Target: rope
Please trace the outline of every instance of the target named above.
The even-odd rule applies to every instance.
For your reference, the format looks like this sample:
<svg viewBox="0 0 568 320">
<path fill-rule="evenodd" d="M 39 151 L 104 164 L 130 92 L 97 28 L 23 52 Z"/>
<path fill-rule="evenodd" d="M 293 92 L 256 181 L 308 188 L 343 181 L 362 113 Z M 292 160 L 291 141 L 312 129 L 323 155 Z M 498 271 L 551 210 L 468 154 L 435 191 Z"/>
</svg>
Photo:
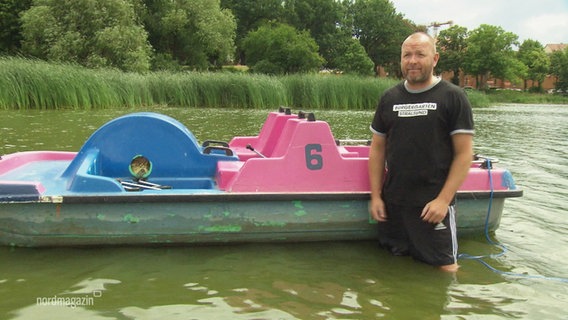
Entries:
<svg viewBox="0 0 568 320">
<path fill-rule="evenodd" d="M 501 252 L 494 254 L 473 256 L 465 253 L 459 254 L 458 259 L 474 260 L 480 263 L 492 271 L 499 274 L 507 276 L 531 279 L 540 279 L 564 282 L 568 283 L 568 278 L 558 277 L 552 277 L 537 275 L 532 275 L 510 272 L 499 270 L 492 266 L 482 259 L 488 258 L 495 259 L 505 255 L 508 251 L 506 246 L 491 238 L 489 234 L 489 220 L 491 212 L 494 195 L 494 189 L 491 171 L 491 160 L 486 157 L 486 161 L 489 178 L 490 190 L 489 202 L 487 214 L 485 220 L 485 226 L 484 231 L 487 242 L 491 245 L 499 248 Z"/>
</svg>

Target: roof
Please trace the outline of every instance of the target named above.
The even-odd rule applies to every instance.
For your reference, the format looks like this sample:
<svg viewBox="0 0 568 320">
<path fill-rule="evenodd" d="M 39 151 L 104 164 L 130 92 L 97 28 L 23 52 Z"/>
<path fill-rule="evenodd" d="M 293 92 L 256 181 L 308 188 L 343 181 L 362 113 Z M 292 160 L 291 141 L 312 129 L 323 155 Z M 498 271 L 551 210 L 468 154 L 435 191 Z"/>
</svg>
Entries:
<svg viewBox="0 0 568 320">
<path fill-rule="evenodd" d="M 546 44 L 544 48 L 545 52 L 547 53 L 551 53 L 555 51 L 564 50 L 568 47 L 568 44 L 561 43 L 559 44 Z"/>
</svg>

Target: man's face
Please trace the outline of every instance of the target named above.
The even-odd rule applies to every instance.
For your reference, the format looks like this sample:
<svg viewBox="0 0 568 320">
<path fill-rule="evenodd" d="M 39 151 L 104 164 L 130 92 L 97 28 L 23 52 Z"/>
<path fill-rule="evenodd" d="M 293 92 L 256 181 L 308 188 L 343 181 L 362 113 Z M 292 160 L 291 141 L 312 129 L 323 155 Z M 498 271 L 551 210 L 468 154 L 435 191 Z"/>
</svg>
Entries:
<svg viewBox="0 0 568 320">
<path fill-rule="evenodd" d="M 435 53 L 432 44 L 427 40 L 422 37 L 414 37 L 406 40 L 402 45 L 401 58 L 401 70 L 404 77 L 410 85 L 428 85 L 434 68 L 437 63 L 439 57 L 438 53 Z"/>
</svg>

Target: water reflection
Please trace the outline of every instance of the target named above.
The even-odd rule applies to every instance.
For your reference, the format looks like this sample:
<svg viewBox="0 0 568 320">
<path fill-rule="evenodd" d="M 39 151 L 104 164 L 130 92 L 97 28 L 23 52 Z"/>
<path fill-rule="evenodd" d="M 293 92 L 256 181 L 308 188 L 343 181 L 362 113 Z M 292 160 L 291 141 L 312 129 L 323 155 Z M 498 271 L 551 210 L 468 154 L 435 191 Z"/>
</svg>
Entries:
<svg viewBox="0 0 568 320">
<path fill-rule="evenodd" d="M 198 300 L 199 304 L 191 305 L 175 305 L 157 306 L 146 309 L 135 307 L 126 307 L 119 312 L 130 319 L 170 319 L 172 320 L 181 319 L 206 319 L 280 319 L 284 320 L 289 319 L 298 319 L 295 317 L 279 310 L 263 310 L 251 311 L 246 308 L 236 308 L 230 305 L 222 298 L 217 297 Z"/>
<path fill-rule="evenodd" d="M 405 258 L 392 259 L 378 251 L 374 243 L 345 243 L 311 243 L 300 245 L 244 245 L 224 247 L 170 248 L 38 249 L 32 260 L 43 265 L 42 271 L 32 268 L 15 269 L 15 263 L 22 261 L 18 257 L 32 257 L 30 250 L 19 249 L 4 256 L 14 262 L 1 266 L 0 273 L 11 276 L 0 286 L 0 291 L 4 296 L 8 291 L 18 293 L 1 309 L 19 319 L 36 319 L 66 316 L 79 316 L 139 319 L 169 319 L 191 315 L 191 319 L 303 319 L 310 318 L 333 319 L 355 319 L 380 317 L 434 319 L 443 314 L 447 304 L 448 286 L 455 280 L 451 276 Z M 78 297 L 93 296 L 93 303 L 74 306 L 37 304 L 37 297 Z M 27 285 L 15 282 L 15 278 L 24 279 Z M 409 291 L 414 298 L 409 299 Z"/>
</svg>

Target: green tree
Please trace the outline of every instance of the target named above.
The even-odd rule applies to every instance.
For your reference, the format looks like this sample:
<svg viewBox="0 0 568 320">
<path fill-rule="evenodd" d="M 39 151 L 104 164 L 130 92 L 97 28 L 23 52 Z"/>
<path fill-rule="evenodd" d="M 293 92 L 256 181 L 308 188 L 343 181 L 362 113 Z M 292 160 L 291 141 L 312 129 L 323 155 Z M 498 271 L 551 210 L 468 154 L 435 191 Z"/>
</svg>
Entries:
<svg viewBox="0 0 568 320">
<path fill-rule="evenodd" d="M 457 85 L 459 85 L 459 76 L 461 68 L 464 63 L 465 55 L 467 48 L 468 31 L 467 28 L 456 25 L 440 32 L 438 36 L 438 49 L 440 56 L 436 69 L 438 72 L 449 71 L 453 72 L 452 82 Z"/>
<path fill-rule="evenodd" d="M 330 34 L 334 34 L 338 24 L 344 15 L 342 11 L 344 7 L 339 2 L 332 0 L 287 0 L 283 4 L 286 14 L 286 22 L 299 30 L 308 30 L 313 38 L 317 41 Z"/>
<path fill-rule="evenodd" d="M 288 1 L 276 0 L 221 0 L 222 7 L 231 9 L 235 16 L 238 23 L 237 30 L 237 52 L 240 63 L 248 63 L 241 41 L 246 37 L 249 32 L 257 30 L 261 26 L 270 23 L 281 23 L 290 25 L 299 30 L 307 31 L 316 42 L 319 48 L 319 53 L 325 60 L 325 68 L 338 69 L 344 72 L 351 73 L 367 74 L 373 68 L 368 66 L 370 61 L 359 42 L 352 39 L 351 24 L 345 24 L 346 12 L 346 7 L 336 0 L 292 0 Z"/>
<path fill-rule="evenodd" d="M 532 87 L 538 89 L 538 91 L 542 91 L 542 83 L 544 80 L 550 69 L 550 59 L 544 50 L 544 48 L 540 42 L 529 39 L 523 42 L 519 48 L 518 53 L 518 59 L 528 68 L 527 77 L 524 79 L 525 83 L 524 87 L 527 88 L 527 80 L 532 80 Z"/>
<path fill-rule="evenodd" d="M 253 72 L 272 74 L 283 74 L 318 71 L 323 64 L 324 60 L 318 53 L 318 46 L 314 40 L 307 31 L 298 31 L 291 26 L 284 24 L 274 23 L 260 27 L 258 30 L 249 33 L 247 37 L 243 40 L 243 48 L 247 57 L 248 64 L 251 68 Z"/>
<path fill-rule="evenodd" d="M 231 10 L 236 20 L 236 38 L 235 38 L 237 61 L 242 64 L 247 63 L 243 48 L 242 47 L 242 42 L 249 32 L 256 30 L 261 26 L 269 22 L 284 22 L 284 9 L 282 5 L 282 0 L 221 0 L 221 7 Z"/>
<path fill-rule="evenodd" d="M 21 32 L 21 25 L 19 15 L 30 8 L 33 0 L 0 0 L 0 53 L 4 53 L 13 54 L 18 52 L 21 47 L 20 43 L 22 39 Z"/>
<path fill-rule="evenodd" d="M 373 64 L 358 40 L 353 39 L 351 26 L 345 22 L 350 20 L 346 19 L 347 7 L 338 1 L 332 0 L 292 0 L 284 2 L 284 6 L 286 22 L 299 30 L 308 30 L 319 46 L 319 54 L 326 60 L 325 67 L 329 69 L 337 69 L 346 73 L 354 73 L 368 75 L 373 70 Z"/>
<path fill-rule="evenodd" d="M 556 89 L 561 92 L 568 93 L 568 48 L 563 50 L 555 51 L 550 55 L 551 67 L 551 74 L 556 77 L 557 81 L 556 82 Z"/>
<path fill-rule="evenodd" d="M 336 69 L 344 73 L 350 74 L 367 75 L 372 75 L 374 71 L 374 64 L 368 56 L 358 40 L 350 37 L 335 37 L 328 43 L 333 43 L 333 46 L 329 47 L 327 67 L 331 69 Z"/>
<path fill-rule="evenodd" d="M 349 15 L 352 19 L 353 34 L 360 42 L 375 65 L 376 72 L 379 66 L 383 67 L 388 71 L 394 74 L 400 74 L 400 47 L 405 38 L 415 30 L 415 26 L 409 21 L 404 18 L 402 14 L 397 13 L 392 3 L 388 0 L 347 0 L 346 4 L 349 8 Z"/>
<path fill-rule="evenodd" d="M 518 36 L 510 32 L 506 32 L 500 27 L 483 24 L 471 32 L 468 41 L 468 47 L 464 61 L 464 71 L 469 74 L 476 75 L 478 80 L 477 82 L 483 86 L 487 87 L 487 81 L 490 76 L 500 79 L 516 80 L 525 70 L 523 65 L 516 58 L 512 47 L 517 44 Z"/>
<path fill-rule="evenodd" d="M 22 14 L 22 33 L 23 37 L 22 48 L 23 52 L 42 59 L 77 63 L 89 67 L 113 67 L 128 71 L 135 71 L 142 72 L 149 69 L 149 64 L 151 49 L 147 41 L 147 35 L 143 28 L 136 23 L 136 19 L 132 5 L 127 0 L 35 0 L 32 7 Z"/>
<path fill-rule="evenodd" d="M 233 59 L 236 23 L 233 15 L 230 10 L 220 8 L 220 0 L 144 0 L 147 9 L 142 15 L 142 20 L 149 33 L 150 42 L 157 53 L 157 61 L 162 61 L 154 65 L 159 69 L 167 65 L 180 65 L 201 70 L 220 66 Z"/>
</svg>

